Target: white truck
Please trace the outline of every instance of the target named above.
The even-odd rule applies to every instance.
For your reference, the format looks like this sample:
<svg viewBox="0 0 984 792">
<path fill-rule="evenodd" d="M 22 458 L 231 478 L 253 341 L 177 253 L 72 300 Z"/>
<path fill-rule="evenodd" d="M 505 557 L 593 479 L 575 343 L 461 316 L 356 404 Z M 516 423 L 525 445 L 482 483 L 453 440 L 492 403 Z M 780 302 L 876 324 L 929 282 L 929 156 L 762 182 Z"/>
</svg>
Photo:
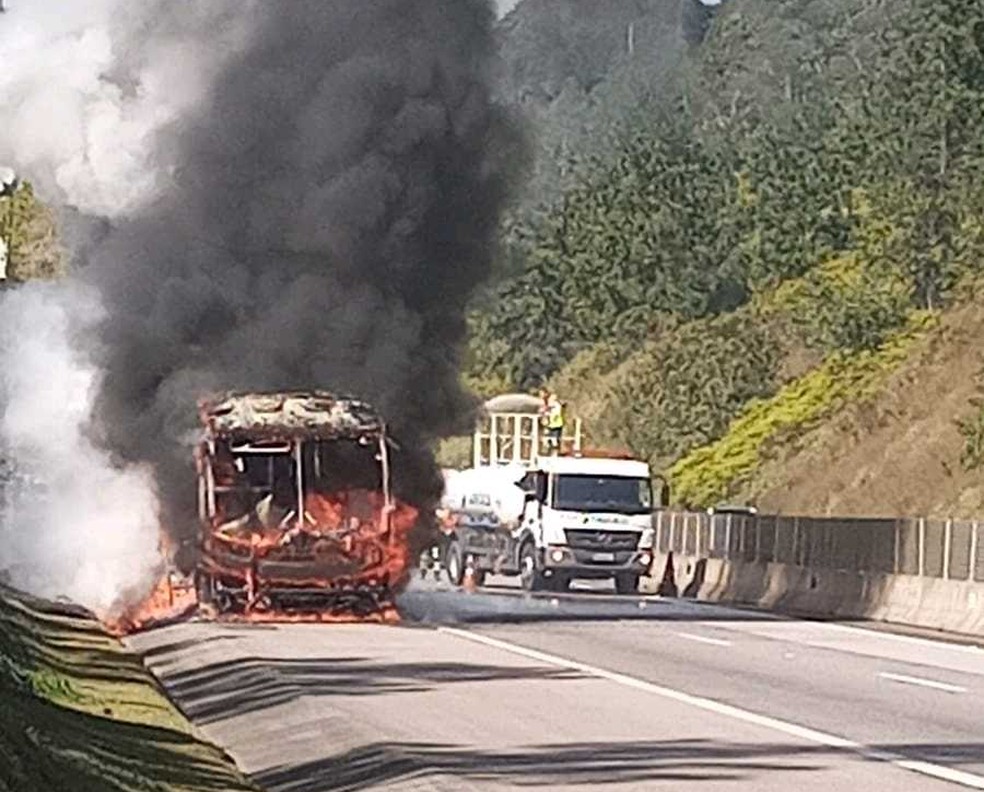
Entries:
<svg viewBox="0 0 984 792">
<path fill-rule="evenodd" d="M 565 591 L 574 579 L 612 579 L 618 593 L 636 593 L 641 575 L 648 574 L 653 558 L 653 516 L 656 509 L 649 464 L 624 455 L 592 453 L 581 448 L 580 422 L 575 422 L 573 435 L 564 438 L 560 453 L 542 453 L 538 416 L 539 400 L 530 397 L 508 396 L 488 401 L 475 434 L 473 468 L 463 471 L 446 471 L 444 564 L 453 583 L 460 585 L 468 571 L 480 586 L 488 573 L 518 576 L 525 590 Z"/>
</svg>

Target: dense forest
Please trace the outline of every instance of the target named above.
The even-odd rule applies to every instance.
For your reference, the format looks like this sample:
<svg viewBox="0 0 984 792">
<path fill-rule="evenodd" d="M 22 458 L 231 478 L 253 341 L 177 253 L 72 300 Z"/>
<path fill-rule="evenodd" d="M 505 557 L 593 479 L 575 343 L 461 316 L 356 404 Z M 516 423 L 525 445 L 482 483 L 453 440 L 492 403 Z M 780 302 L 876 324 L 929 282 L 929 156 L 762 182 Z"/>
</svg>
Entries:
<svg viewBox="0 0 984 792">
<path fill-rule="evenodd" d="M 502 21 L 498 33 L 502 63 L 498 91 L 500 100 L 518 111 L 536 153 L 534 173 L 522 187 L 518 209 L 535 210 L 538 204 L 548 203 L 574 182 L 573 161 L 609 151 L 613 145 L 613 134 L 624 120 L 635 115 L 644 124 L 647 110 L 671 94 L 671 87 L 687 50 L 703 38 L 712 12 L 697 0 L 619 0 L 603 3 L 592 0 L 525 0 Z"/>
<path fill-rule="evenodd" d="M 711 15 L 698 3 L 606 2 L 610 27 L 597 22 L 598 9 L 559 31 L 548 22 L 586 3 L 525 0 L 503 23 L 511 96 L 525 97 L 539 123 L 537 157 L 564 166 L 564 179 L 546 179 L 538 166 L 534 194 L 526 193 L 503 229 L 503 274 L 473 310 L 467 377 L 479 394 L 552 382 L 588 423 L 596 441 L 625 445 L 672 471 L 679 499 L 702 506 L 738 492 L 766 445 L 789 437 L 853 394 L 868 392 L 959 296 L 961 284 L 976 276 L 982 246 L 984 131 L 984 6 L 972 0 L 728 0 Z M 623 81 L 633 57 L 644 60 L 651 91 Z M 610 43 L 595 49 L 584 43 L 587 28 Z M 651 31 L 626 49 L 627 28 Z M 578 134 L 569 133 L 571 117 L 586 119 Z M 616 84 L 632 99 L 618 105 Z M 604 133 L 594 126 L 604 106 Z"/>
</svg>

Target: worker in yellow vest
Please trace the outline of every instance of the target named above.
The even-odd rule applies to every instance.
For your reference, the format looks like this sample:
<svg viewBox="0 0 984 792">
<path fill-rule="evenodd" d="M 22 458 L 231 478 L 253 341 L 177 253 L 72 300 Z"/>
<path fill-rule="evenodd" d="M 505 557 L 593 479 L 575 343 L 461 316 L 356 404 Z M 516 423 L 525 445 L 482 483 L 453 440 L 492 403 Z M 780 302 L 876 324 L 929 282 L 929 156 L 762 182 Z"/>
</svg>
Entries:
<svg viewBox="0 0 984 792">
<path fill-rule="evenodd" d="M 541 409 L 541 415 L 547 429 L 547 447 L 553 453 L 559 453 L 563 436 L 564 424 L 564 416 L 563 405 L 555 393 L 543 388 L 540 393 L 544 403 Z"/>
</svg>

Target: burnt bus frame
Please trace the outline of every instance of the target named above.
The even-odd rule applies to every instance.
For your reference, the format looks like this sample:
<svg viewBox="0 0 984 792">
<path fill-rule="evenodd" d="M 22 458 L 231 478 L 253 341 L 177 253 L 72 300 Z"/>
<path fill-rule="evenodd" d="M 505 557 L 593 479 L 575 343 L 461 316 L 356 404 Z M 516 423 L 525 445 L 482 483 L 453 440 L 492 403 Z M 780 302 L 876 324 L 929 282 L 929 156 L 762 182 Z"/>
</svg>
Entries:
<svg viewBox="0 0 984 792">
<path fill-rule="evenodd" d="M 335 441 L 356 440 L 367 445 L 376 442 L 384 500 L 383 518 L 388 522 L 383 529 L 391 544 L 395 538 L 389 521 L 393 506 L 389 457 L 391 443 L 382 425 L 377 430 L 352 435 L 348 433 L 331 434 L 313 433 L 309 436 L 284 437 L 260 432 L 238 432 L 232 435 L 209 432 L 196 449 L 199 525 L 199 561 L 196 571 L 196 587 L 200 602 L 214 605 L 221 611 L 247 611 L 264 601 L 278 610 L 372 610 L 390 598 L 390 582 L 385 576 L 373 577 L 372 570 L 382 566 L 382 561 L 368 568 L 353 569 L 349 574 L 318 576 L 313 558 L 267 562 L 265 557 L 270 548 L 264 550 L 247 541 L 216 533 L 217 495 L 221 492 L 216 482 L 213 465 L 219 440 L 228 442 L 230 449 L 245 453 L 253 443 L 257 453 L 275 454 L 266 444 L 286 446 L 281 453 L 291 455 L 297 470 L 297 526 L 303 525 L 303 449 L 306 442 L 325 443 Z M 267 563 L 274 563 L 281 572 L 277 577 L 263 573 Z"/>
</svg>

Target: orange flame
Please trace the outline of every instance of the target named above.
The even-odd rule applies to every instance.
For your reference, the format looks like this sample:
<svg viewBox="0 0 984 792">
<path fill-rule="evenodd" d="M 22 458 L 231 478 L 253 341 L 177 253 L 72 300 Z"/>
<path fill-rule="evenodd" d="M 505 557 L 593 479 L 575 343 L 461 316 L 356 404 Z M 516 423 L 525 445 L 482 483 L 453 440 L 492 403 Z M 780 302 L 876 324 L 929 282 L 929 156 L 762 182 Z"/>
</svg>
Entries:
<svg viewBox="0 0 984 792">
<path fill-rule="evenodd" d="M 254 596 L 241 612 L 211 613 L 198 600 L 194 584 L 169 571 L 163 574 L 151 592 L 136 606 L 107 621 L 108 630 L 120 636 L 196 614 L 225 621 L 278 622 L 341 622 L 364 621 L 394 623 L 400 619 L 391 598 L 408 580 L 411 562 L 410 533 L 417 521 L 417 509 L 402 503 L 387 504 L 382 493 L 354 490 L 328 496 L 314 492 L 305 497 L 303 519 L 275 528 L 245 527 L 237 533 L 224 533 L 221 518 L 215 518 L 204 541 L 200 569 L 213 576 L 240 584 L 252 593 L 258 593 L 275 584 L 327 590 L 334 588 L 354 590 L 384 581 L 389 594 L 372 613 L 355 613 L 329 609 L 279 610 L 269 607 L 253 607 Z M 299 557 L 312 561 L 309 575 L 301 563 L 301 577 L 288 581 L 267 579 L 262 572 L 264 563 L 293 560 Z M 245 561 L 234 568 L 221 560 L 219 550 L 229 551 Z M 163 558 L 171 557 L 169 544 L 164 538 L 161 548 Z M 323 569 L 334 569 L 335 573 L 319 574 Z"/>
<path fill-rule="evenodd" d="M 198 607 L 194 586 L 176 579 L 174 574 L 169 571 L 160 577 L 151 591 L 139 604 L 126 609 L 120 614 L 104 617 L 104 624 L 110 633 L 119 637 L 137 632 L 152 626 L 161 625 L 194 615 Z"/>
</svg>

